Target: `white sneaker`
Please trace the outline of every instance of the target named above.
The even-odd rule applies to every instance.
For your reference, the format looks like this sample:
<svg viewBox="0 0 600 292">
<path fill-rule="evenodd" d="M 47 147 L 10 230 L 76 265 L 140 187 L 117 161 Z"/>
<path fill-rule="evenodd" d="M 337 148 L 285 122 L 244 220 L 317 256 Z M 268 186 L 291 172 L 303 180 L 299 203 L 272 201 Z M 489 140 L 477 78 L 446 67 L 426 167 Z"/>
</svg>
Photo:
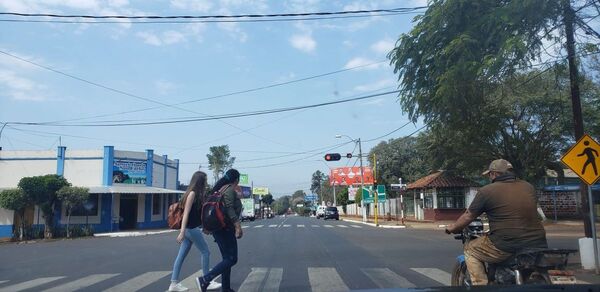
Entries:
<svg viewBox="0 0 600 292">
<path fill-rule="evenodd" d="M 207 289 L 210 290 L 216 290 L 221 288 L 222 286 L 222 284 L 214 281 L 212 281 L 209 285 Z"/>
<path fill-rule="evenodd" d="M 179 283 L 171 283 L 168 290 L 170 292 L 179 292 L 188 291 L 188 288 L 184 286 Z"/>
</svg>

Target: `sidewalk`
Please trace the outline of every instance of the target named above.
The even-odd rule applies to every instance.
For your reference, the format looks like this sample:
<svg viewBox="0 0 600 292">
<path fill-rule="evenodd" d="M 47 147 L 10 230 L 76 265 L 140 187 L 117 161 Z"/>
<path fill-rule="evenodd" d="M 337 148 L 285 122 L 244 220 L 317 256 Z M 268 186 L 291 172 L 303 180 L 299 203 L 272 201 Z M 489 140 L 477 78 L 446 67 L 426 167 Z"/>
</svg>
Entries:
<svg viewBox="0 0 600 292">
<path fill-rule="evenodd" d="M 402 229 L 407 227 L 404 225 L 388 224 L 384 224 L 384 223 L 388 223 L 391 221 L 387 221 L 383 222 L 383 221 L 378 222 L 380 226 L 378 226 L 373 222 L 364 222 L 361 220 L 357 220 L 354 218 L 344 217 L 339 218 L 343 221 L 348 222 L 359 224 L 362 224 L 374 227 L 384 228 L 397 229 Z"/>
</svg>

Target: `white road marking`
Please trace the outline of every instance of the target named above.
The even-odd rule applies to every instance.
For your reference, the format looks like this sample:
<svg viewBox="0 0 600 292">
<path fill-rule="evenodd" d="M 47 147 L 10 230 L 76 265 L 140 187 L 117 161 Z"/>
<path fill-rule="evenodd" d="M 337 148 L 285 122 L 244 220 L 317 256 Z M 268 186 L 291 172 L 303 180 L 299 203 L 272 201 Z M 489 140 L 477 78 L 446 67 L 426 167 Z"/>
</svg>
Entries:
<svg viewBox="0 0 600 292">
<path fill-rule="evenodd" d="M 312 227 L 317 228 L 321 227 L 318 225 L 312 225 Z"/>
<path fill-rule="evenodd" d="M 44 292 L 61 292 L 74 291 L 89 287 L 90 286 L 119 275 L 120 274 L 95 274 L 91 275 L 57 286 L 50 289 L 44 290 Z"/>
<path fill-rule="evenodd" d="M 292 225 L 286 224 L 284 225 L 282 226 L 284 227 L 290 227 Z"/>
<path fill-rule="evenodd" d="M 244 225 L 243 224 L 242 229 L 248 228 L 251 226 L 248 225 Z"/>
<path fill-rule="evenodd" d="M 275 224 L 271 224 L 273 225 L 269 225 L 269 227 L 273 228 L 279 226 Z"/>
<path fill-rule="evenodd" d="M 258 225 L 254 226 L 254 228 L 260 228 L 264 226 L 265 225 Z"/>
<path fill-rule="evenodd" d="M 313 292 L 320 292 L 349 291 L 349 289 L 341 278 L 337 272 L 335 268 L 317 268 L 309 267 L 308 270 L 309 281 Z"/>
<path fill-rule="evenodd" d="M 10 280 L 0 280 L 0 284 L 2 284 L 9 281 Z"/>
<path fill-rule="evenodd" d="M 354 225 L 350 225 L 351 227 L 358 228 L 362 228 L 362 226 Z"/>
<path fill-rule="evenodd" d="M 306 226 L 302 224 L 298 224 L 297 227 L 302 228 L 304 228 Z"/>
<path fill-rule="evenodd" d="M 365 268 L 360 270 L 365 274 L 380 288 L 412 288 L 417 287 L 405 278 L 398 275 L 389 269 L 387 268 Z"/>
<path fill-rule="evenodd" d="M 140 290 L 149 285 L 159 280 L 167 275 L 171 274 L 171 271 L 154 271 L 152 272 L 148 272 L 135 277 L 118 285 L 112 287 L 104 291 L 117 292 L 122 292 L 136 291 Z"/>
<path fill-rule="evenodd" d="M 329 228 L 333 228 L 333 226 L 331 225 L 324 225 L 324 227 Z"/>
<path fill-rule="evenodd" d="M 339 226 L 337 227 L 348 228 L 348 226 L 342 225 L 336 225 Z"/>
<path fill-rule="evenodd" d="M 243 282 L 240 287 L 238 291 L 248 292 L 252 292 L 254 291 L 259 292 L 263 291 L 274 292 L 279 291 L 279 287 L 281 282 L 283 272 L 283 268 L 252 268 L 250 273 Z"/>
<path fill-rule="evenodd" d="M 412 268 L 410 269 L 428 277 L 446 286 L 450 286 L 451 284 L 451 275 L 448 273 L 439 269 L 435 268 Z"/>
<path fill-rule="evenodd" d="M 268 274 L 266 281 L 262 290 L 260 291 L 271 292 L 278 292 L 281 283 L 283 272 L 283 268 L 271 268 Z"/>
<path fill-rule="evenodd" d="M 179 283 L 193 291 L 194 290 L 195 290 L 197 286 L 196 282 L 196 278 L 199 277 L 203 276 L 203 271 L 202 269 L 198 271 L 189 276 Z M 221 277 L 221 274 L 214 279 L 212 280 L 215 281 Z"/>
<path fill-rule="evenodd" d="M 29 289 L 49 283 L 66 277 L 62 276 L 59 276 L 61 277 L 44 277 L 35 279 L 28 281 L 23 282 L 13 285 L 1 288 L 0 291 L 3 292 L 10 292 L 19 291 Z"/>
</svg>

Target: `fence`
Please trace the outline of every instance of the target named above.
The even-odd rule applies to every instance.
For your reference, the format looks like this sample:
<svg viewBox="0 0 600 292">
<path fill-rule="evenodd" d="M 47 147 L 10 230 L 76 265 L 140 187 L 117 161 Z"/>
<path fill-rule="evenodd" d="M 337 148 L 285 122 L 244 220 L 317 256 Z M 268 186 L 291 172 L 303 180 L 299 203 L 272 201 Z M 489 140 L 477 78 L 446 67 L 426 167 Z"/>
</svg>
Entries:
<svg viewBox="0 0 600 292">
<path fill-rule="evenodd" d="M 390 214 L 391 218 L 395 220 L 399 220 L 402 216 L 400 198 L 394 198 L 392 199 L 388 199 L 383 203 L 378 203 L 378 216 L 382 218 L 388 214 Z M 362 216 L 360 205 L 354 204 L 350 204 L 346 206 L 346 210 L 345 215 L 352 216 Z M 374 208 L 375 204 L 371 203 L 373 204 L 369 204 L 368 215 L 370 216 L 374 216 L 375 212 Z"/>
</svg>

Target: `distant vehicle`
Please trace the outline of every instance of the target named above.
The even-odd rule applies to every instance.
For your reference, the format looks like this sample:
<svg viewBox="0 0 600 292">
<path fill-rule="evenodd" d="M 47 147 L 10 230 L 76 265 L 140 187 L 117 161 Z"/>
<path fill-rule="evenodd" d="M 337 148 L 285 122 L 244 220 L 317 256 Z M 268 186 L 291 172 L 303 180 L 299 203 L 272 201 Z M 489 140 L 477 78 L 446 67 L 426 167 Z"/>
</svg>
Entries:
<svg viewBox="0 0 600 292">
<path fill-rule="evenodd" d="M 268 219 L 273 218 L 274 218 L 274 214 L 272 213 L 268 213 L 267 216 Z"/>
<path fill-rule="evenodd" d="M 325 213 L 325 209 L 328 207 L 325 206 L 318 206 L 317 208 L 316 215 L 317 219 L 319 219 L 323 217 L 324 217 Z"/>
<path fill-rule="evenodd" d="M 331 219 L 339 220 L 339 213 L 337 207 L 327 207 L 325 210 L 324 216 L 324 220 Z"/>
<path fill-rule="evenodd" d="M 245 199 L 241 199 L 242 204 L 242 208 L 241 221 L 247 221 L 245 220 L 254 221 L 255 219 L 254 200 L 251 198 L 243 198 Z"/>
</svg>

